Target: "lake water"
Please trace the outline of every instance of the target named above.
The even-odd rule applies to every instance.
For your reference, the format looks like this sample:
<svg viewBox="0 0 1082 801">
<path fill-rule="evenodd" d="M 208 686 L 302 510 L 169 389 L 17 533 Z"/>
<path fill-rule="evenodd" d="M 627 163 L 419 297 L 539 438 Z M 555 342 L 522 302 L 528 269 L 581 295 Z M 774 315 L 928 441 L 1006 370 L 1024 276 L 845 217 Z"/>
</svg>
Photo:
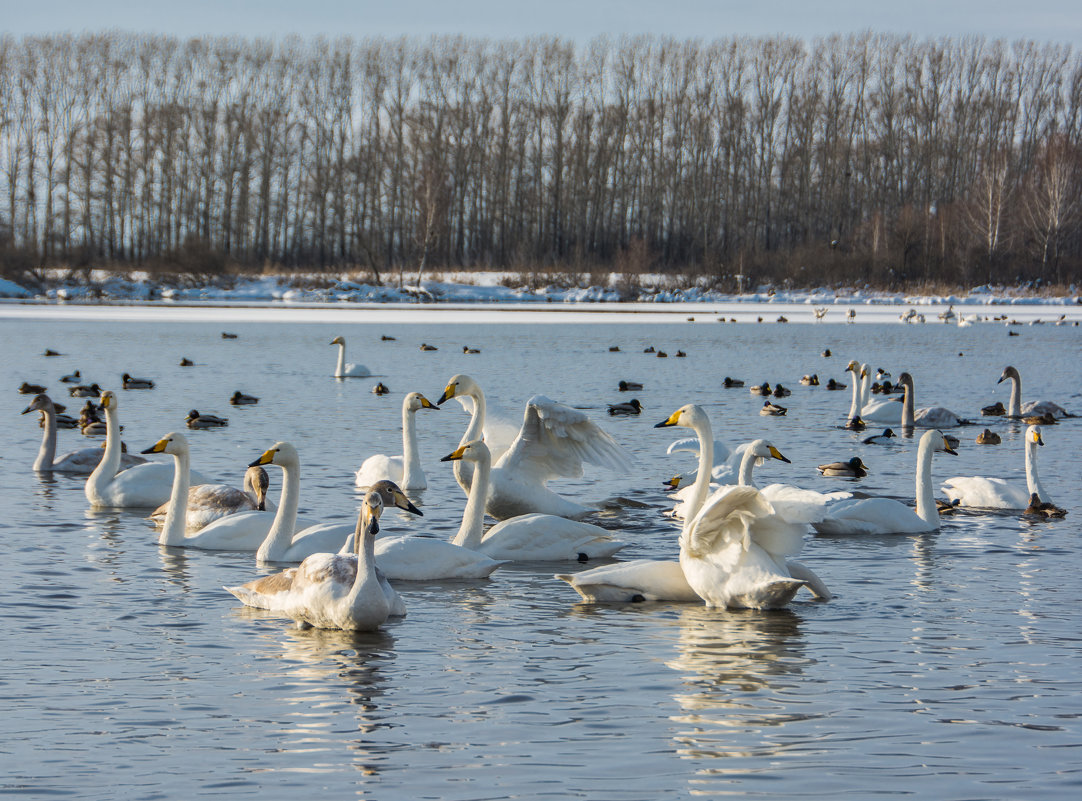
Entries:
<svg viewBox="0 0 1082 801">
<path fill-rule="evenodd" d="M 928 536 L 809 539 L 801 557 L 837 594 L 825 604 L 802 594 L 783 612 L 734 612 L 680 604 L 588 606 L 552 575 L 580 565 L 526 564 L 501 569 L 489 580 L 398 585 L 409 615 L 371 636 L 297 629 L 287 620 L 244 608 L 222 588 L 263 574 L 250 555 L 163 548 L 141 514 L 88 511 L 81 480 L 30 471 L 41 433 L 15 389 L 23 381 L 42 383 L 61 401 L 60 376 L 78 367 L 86 379 L 118 390 L 122 372 L 156 379 L 152 392 L 117 392 L 128 448 L 140 451 L 182 424 L 189 408 L 230 417 L 228 429 L 189 433 L 195 467 L 239 486 L 244 466 L 279 438 L 293 441 L 302 456 L 302 515 L 343 522 L 356 518 L 353 472 L 371 452 L 400 453 L 400 401 L 417 389 L 436 401 L 451 374 L 467 371 L 513 414 L 535 392 L 586 410 L 630 451 L 635 466 L 627 476 L 596 470 L 557 486 L 580 501 L 622 496 L 646 504 L 599 518 L 631 543 L 622 557 L 675 558 L 677 535 L 660 482 L 694 462 L 664 449 L 686 430 L 652 428 L 685 402 L 704 405 L 720 438 L 732 444 L 765 436 L 793 462 L 764 464 L 757 477 L 821 490 L 851 485 L 818 476 L 816 464 L 860 455 L 872 470 L 861 489 L 912 500 L 915 439 L 877 448 L 840 429 L 851 395 L 798 385 L 804 372 L 841 379 L 849 357 L 916 378 L 917 405 L 941 404 L 971 416 L 1009 391 L 995 382 L 1007 363 L 1020 368 L 1025 398 L 1049 398 L 1082 413 L 1081 327 L 992 325 L 721 324 L 677 317 L 535 318 L 489 313 L 481 323 L 423 312 L 334 314 L 232 309 L 163 310 L 0 306 L 0 411 L 8 424 L 0 457 L 0 552 L 10 580 L 0 598 L 5 644 L 0 656 L 0 792 L 26 798 L 355 797 L 377 799 L 654 799 L 736 795 L 753 798 L 865 798 L 889 795 L 943 799 L 1077 798 L 1082 790 L 1082 538 L 1082 421 L 1046 427 L 1040 457 L 1043 482 L 1069 517 L 1038 524 L 1015 514 L 957 514 Z M 454 449 L 468 418 L 454 402 L 417 416 L 429 490 L 413 494 L 425 517 L 385 514 L 383 532 L 454 535 L 465 501 L 442 457 Z M 991 421 L 1005 442 L 996 448 L 974 445 L 977 428 L 962 428 L 959 457 L 936 456 L 933 476 L 984 475 L 1023 478 L 1020 425 Z M 786 418 L 760 418 L 761 399 L 720 386 L 725 375 L 791 386 Z M 609 419 L 605 404 L 629 399 L 615 389 L 620 378 L 643 381 L 641 418 Z M 349 360 L 367 364 L 378 377 L 340 382 L 330 378 L 339 333 L 349 341 Z M 263 398 L 257 407 L 231 408 L 226 399 L 237 389 Z M 87 444 L 77 431 L 60 431 L 60 452 Z M 641 353 L 648 344 L 669 351 L 668 360 Z M 393 390 L 383 398 L 369 392 L 378 379 Z M 273 493 L 282 475 L 270 467 Z"/>
</svg>

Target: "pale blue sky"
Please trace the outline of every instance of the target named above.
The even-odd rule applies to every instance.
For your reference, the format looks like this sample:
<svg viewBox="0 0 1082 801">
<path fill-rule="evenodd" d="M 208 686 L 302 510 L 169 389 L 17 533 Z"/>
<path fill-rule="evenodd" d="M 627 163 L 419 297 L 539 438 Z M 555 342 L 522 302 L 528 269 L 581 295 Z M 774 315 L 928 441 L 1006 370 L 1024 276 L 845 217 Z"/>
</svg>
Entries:
<svg viewBox="0 0 1082 801">
<path fill-rule="evenodd" d="M 708 39 L 736 35 L 790 34 L 804 38 L 866 30 L 931 36 L 977 34 L 993 38 L 1064 42 L 1082 50 L 1082 5 L 1076 0 L 822 0 L 546 0 L 527 2 L 507 0 L 187 0 L 160 3 L 151 0 L 0 0 L 0 31 L 18 34 L 112 29 L 171 33 L 182 37 L 209 34 L 276 37 L 291 33 L 307 37 L 316 35 L 387 36 L 457 33 L 498 38 L 556 34 L 582 41 L 601 35 L 651 33 Z"/>
</svg>

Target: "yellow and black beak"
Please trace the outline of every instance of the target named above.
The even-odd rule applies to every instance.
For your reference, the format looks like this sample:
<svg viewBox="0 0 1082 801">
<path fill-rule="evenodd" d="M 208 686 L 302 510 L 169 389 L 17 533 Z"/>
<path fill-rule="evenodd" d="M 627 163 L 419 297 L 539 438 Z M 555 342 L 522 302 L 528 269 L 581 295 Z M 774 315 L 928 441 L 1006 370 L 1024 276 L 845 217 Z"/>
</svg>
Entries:
<svg viewBox="0 0 1082 801">
<path fill-rule="evenodd" d="M 99 402 L 101 407 L 104 409 L 108 409 L 111 404 L 111 396 L 103 394 L 100 398 Z"/>
<path fill-rule="evenodd" d="M 772 444 L 769 448 L 770 454 L 772 458 L 791 464 L 791 461 L 779 452 Z"/>
<path fill-rule="evenodd" d="M 1041 446 L 1045 445 L 1043 441 L 1042 433 L 1036 430 L 1033 434 L 1033 438 L 1035 443 Z"/>
<path fill-rule="evenodd" d="M 458 447 L 454 452 L 444 457 L 442 457 L 440 461 L 454 461 L 462 459 L 466 449 L 465 445 Z"/>
<path fill-rule="evenodd" d="M 944 436 L 943 443 L 945 452 L 951 455 L 958 455 L 957 451 L 951 446 L 948 440 Z"/>
<path fill-rule="evenodd" d="M 267 450 L 258 458 L 249 464 L 248 467 L 253 467 L 265 465 L 273 463 L 274 457 L 278 449 L 272 448 Z"/>
<path fill-rule="evenodd" d="M 662 485 L 669 491 L 674 491 L 678 489 L 680 484 L 681 477 L 679 475 L 675 475 L 670 479 L 666 480 Z"/>
<path fill-rule="evenodd" d="M 421 404 L 421 407 L 426 409 L 439 410 L 439 406 L 434 404 L 428 400 L 425 396 L 421 395 L 419 399 Z M 440 402 L 443 402 L 443 397 Z"/>
<path fill-rule="evenodd" d="M 437 405 L 441 405 L 445 402 L 455 397 L 456 393 L 456 388 L 454 383 L 449 383 L 440 397 L 437 402 Z"/>
<path fill-rule="evenodd" d="M 423 516 L 423 514 L 405 495 L 401 490 L 397 490 L 392 493 L 393 502 L 396 507 L 410 512 L 419 516 Z"/>
<path fill-rule="evenodd" d="M 664 421 L 654 425 L 655 428 L 669 427 L 677 425 L 681 415 L 681 411 L 677 410 Z"/>
<path fill-rule="evenodd" d="M 155 445 L 140 452 L 143 454 L 164 453 L 165 449 L 170 441 L 169 438 L 159 440 Z"/>
</svg>

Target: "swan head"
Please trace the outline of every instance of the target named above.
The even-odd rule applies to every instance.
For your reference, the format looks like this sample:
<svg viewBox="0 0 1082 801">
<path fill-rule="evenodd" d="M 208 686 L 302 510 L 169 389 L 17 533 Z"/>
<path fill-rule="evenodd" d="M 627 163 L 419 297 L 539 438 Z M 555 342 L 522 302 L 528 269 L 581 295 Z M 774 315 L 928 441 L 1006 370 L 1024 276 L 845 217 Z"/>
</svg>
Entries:
<svg viewBox="0 0 1082 801">
<path fill-rule="evenodd" d="M 34 411 L 55 412 L 55 406 L 51 400 L 46 394 L 42 393 L 35 396 L 29 405 L 20 414 L 27 414 Z"/>
<path fill-rule="evenodd" d="M 380 529 L 378 521 L 383 511 L 384 505 L 380 493 L 370 490 L 363 498 L 357 524 L 355 542 L 355 550 L 360 553 L 364 539 L 374 538 Z"/>
<path fill-rule="evenodd" d="M 297 450 L 291 443 L 285 442 L 278 442 L 268 449 L 257 459 L 247 466 L 253 467 L 271 464 L 275 464 L 281 466 L 295 466 L 299 465 L 299 456 Z"/>
<path fill-rule="evenodd" d="M 491 453 L 486 444 L 481 439 L 477 439 L 462 445 L 450 454 L 444 457 L 439 461 L 466 461 L 474 463 L 482 463 L 486 461 L 491 462 Z"/>
<path fill-rule="evenodd" d="M 1043 446 L 1042 428 L 1038 425 L 1032 425 L 1027 428 L 1026 435 L 1026 440 L 1027 444 L 1031 443 L 1038 446 Z"/>
<path fill-rule="evenodd" d="M 942 432 L 937 429 L 932 429 L 924 434 L 921 439 L 921 443 L 927 441 L 931 443 L 933 452 L 943 452 L 952 455 L 958 455 L 956 450 L 954 450 L 947 438 Z"/>
<path fill-rule="evenodd" d="M 764 439 L 759 439 L 752 442 L 749 446 L 747 451 L 753 454 L 757 459 L 756 465 L 763 465 L 767 459 L 772 458 L 791 464 L 790 460 L 780 453 L 774 445 Z"/>
<path fill-rule="evenodd" d="M 428 400 L 422 393 L 416 392 L 411 392 L 406 395 L 404 401 L 409 411 L 414 412 L 423 409 L 439 410 L 439 407 Z"/>
<path fill-rule="evenodd" d="M 332 345 L 336 345 L 345 346 L 345 341 L 342 336 L 337 336 L 328 344 Z"/>
<path fill-rule="evenodd" d="M 997 384 L 1009 379 L 1020 380 L 1020 375 L 1017 369 L 1012 366 L 1006 366 L 997 382 Z"/>
<path fill-rule="evenodd" d="M 437 403 L 437 405 L 441 405 L 448 400 L 463 395 L 471 395 L 476 397 L 480 392 L 479 386 L 470 376 L 463 374 L 456 374 L 449 381 L 443 393 Z"/>
<path fill-rule="evenodd" d="M 908 372 L 904 372 L 899 375 L 896 384 L 901 385 L 907 387 L 912 391 L 913 385 L 913 378 Z"/>
<path fill-rule="evenodd" d="M 394 482 L 385 479 L 376 482 L 370 487 L 369 494 L 373 492 L 379 495 L 383 506 L 393 506 L 423 517 L 423 514 Z"/>
<path fill-rule="evenodd" d="M 675 411 L 665 420 L 659 423 L 655 424 L 654 428 L 660 428 L 672 426 L 677 426 L 690 428 L 694 428 L 696 423 L 706 417 L 705 412 L 701 407 L 695 404 L 686 404 Z"/>
<path fill-rule="evenodd" d="M 244 476 L 243 489 L 247 491 L 251 490 L 256 498 L 258 510 L 265 511 L 265 505 L 266 497 L 269 487 L 269 476 L 263 467 L 257 466 L 247 468 Z"/>
<path fill-rule="evenodd" d="M 845 372 L 850 372 L 857 373 L 860 367 L 859 363 L 855 360 L 850 360 L 845 369 Z"/>
<path fill-rule="evenodd" d="M 175 455 L 185 454 L 189 452 L 189 446 L 187 438 L 181 432 L 171 432 L 165 436 L 152 446 L 142 451 L 141 454 L 150 454 L 161 453 Z"/>
<path fill-rule="evenodd" d="M 117 407 L 117 399 L 115 393 L 112 391 L 107 390 L 100 393 L 99 406 L 108 411 L 116 411 Z"/>
</svg>

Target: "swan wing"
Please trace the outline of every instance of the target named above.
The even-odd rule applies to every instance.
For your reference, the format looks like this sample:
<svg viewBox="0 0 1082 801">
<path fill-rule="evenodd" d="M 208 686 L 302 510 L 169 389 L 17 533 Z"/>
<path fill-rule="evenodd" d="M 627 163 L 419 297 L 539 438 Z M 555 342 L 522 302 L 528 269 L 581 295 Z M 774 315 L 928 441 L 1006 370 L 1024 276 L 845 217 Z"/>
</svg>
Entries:
<svg viewBox="0 0 1082 801">
<path fill-rule="evenodd" d="M 1026 509 L 1029 504 L 1029 495 L 1024 484 L 1014 484 L 1003 479 L 974 476 L 972 477 L 952 477 L 944 481 L 941 488 L 951 502 L 957 501 L 961 506 L 994 509 Z"/>
<path fill-rule="evenodd" d="M 527 402 L 522 424 L 517 437 L 506 454 L 496 463 L 495 468 L 508 470 L 541 483 L 556 477 L 578 477 L 582 475 L 584 462 L 623 471 L 630 470 L 630 460 L 613 438 L 594 423 L 584 413 L 537 394 Z"/>
<path fill-rule="evenodd" d="M 820 521 L 829 515 L 828 507 L 831 503 L 853 497 L 851 492 L 841 491 L 825 493 L 800 488 L 792 485 L 778 484 L 771 484 L 761 490 L 762 494 L 769 502 L 777 514 L 789 522 L 809 524 Z"/>
<path fill-rule="evenodd" d="M 558 574 L 554 577 L 569 583 L 586 602 L 621 603 L 640 601 L 669 601 L 702 603 L 701 599 L 687 582 L 680 564 L 676 561 L 634 560 L 590 569 L 572 574 Z"/>
<path fill-rule="evenodd" d="M 712 563 L 734 572 L 752 545 L 757 545 L 773 557 L 780 558 L 797 555 L 803 547 L 803 537 L 807 526 L 788 522 L 778 515 L 760 491 L 752 487 L 732 486 L 722 488 L 709 498 L 695 518 L 686 526 L 681 538 L 682 549 L 693 558 L 710 557 Z"/>
<path fill-rule="evenodd" d="M 388 479 L 398 484 L 402 484 L 404 472 L 403 455 L 389 456 L 385 454 L 376 454 L 368 457 L 357 471 L 355 478 L 355 486 L 362 489 L 366 489 L 380 480 Z"/>
</svg>

